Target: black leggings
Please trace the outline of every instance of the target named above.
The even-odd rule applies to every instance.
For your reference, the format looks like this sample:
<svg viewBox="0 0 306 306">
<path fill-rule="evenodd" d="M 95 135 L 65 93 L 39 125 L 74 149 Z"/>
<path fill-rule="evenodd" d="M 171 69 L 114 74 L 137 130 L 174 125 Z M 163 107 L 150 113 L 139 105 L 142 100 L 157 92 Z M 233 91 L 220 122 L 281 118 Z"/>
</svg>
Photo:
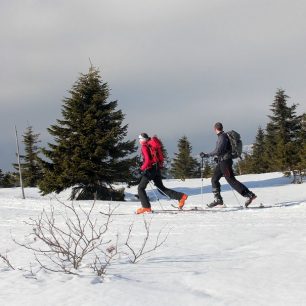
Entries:
<svg viewBox="0 0 306 306">
<path fill-rule="evenodd" d="M 151 207 L 148 197 L 145 190 L 149 182 L 152 180 L 160 193 L 167 195 L 169 198 L 178 200 L 182 199 L 183 193 L 167 188 L 163 185 L 162 179 L 161 172 L 157 165 L 155 165 L 150 169 L 145 171 L 141 178 L 140 182 L 138 186 L 138 195 L 142 205 L 142 207 L 149 208 Z"/>
<path fill-rule="evenodd" d="M 221 178 L 223 176 L 232 188 L 236 190 L 239 194 L 243 195 L 243 196 L 249 191 L 247 187 L 237 180 L 234 175 L 232 167 L 233 163 L 232 159 L 228 159 L 226 160 L 220 161 L 217 165 L 215 169 L 211 180 L 212 184 L 213 191 L 218 192 L 222 191 L 221 190 L 221 186 L 219 181 Z"/>
</svg>

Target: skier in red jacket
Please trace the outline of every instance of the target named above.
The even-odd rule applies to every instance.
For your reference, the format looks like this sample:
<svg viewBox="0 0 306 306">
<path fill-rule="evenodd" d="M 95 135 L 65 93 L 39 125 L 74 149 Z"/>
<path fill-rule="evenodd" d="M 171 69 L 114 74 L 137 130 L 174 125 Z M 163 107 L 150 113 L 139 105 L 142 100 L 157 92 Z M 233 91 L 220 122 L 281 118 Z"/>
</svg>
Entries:
<svg viewBox="0 0 306 306">
<path fill-rule="evenodd" d="M 188 196 L 186 194 L 172 190 L 167 188 L 163 185 L 161 173 L 160 169 L 162 168 L 163 158 L 161 151 L 161 147 L 158 149 L 154 149 L 154 144 L 151 145 L 152 142 L 150 137 L 145 133 L 141 133 L 139 136 L 139 141 L 141 145 L 141 151 L 143 159 L 143 163 L 140 169 L 142 172 L 142 176 L 140 182 L 138 186 L 138 195 L 142 205 L 143 206 L 136 211 L 137 214 L 148 213 L 152 212 L 151 206 L 147 195 L 145 190 L 151 179 L 154 183 L 158 190 L 168 196 L 169 198 L 178 200 L 179 202 L 178 207 L 182 209 Z M 151 139 L 154 140 L 154 137 Z"/>
</svg>

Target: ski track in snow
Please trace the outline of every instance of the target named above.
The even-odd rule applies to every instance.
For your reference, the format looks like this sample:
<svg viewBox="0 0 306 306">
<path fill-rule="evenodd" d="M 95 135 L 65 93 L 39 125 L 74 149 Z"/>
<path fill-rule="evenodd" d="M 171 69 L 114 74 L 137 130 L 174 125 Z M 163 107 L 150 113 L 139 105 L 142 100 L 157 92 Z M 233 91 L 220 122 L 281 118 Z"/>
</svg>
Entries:
<svg viewBox="0 0 306 306">
<path fill-rule="evenodd" d="M 27 199 L 22 201 L 19 189 L 0 189 L 0 254 L 6 254 L 13 265 L 24 270 L 10 270 L 4 262 L 0 261 L 0 306 L 29 305 L 88 305 L 93 306 L 136 305 L 231 305 L 235 306 L 256 305 L 306 305 L 306 187 L 306 183 L 298 185 L 289 184 L 291 178 L 284 178 L 281 173 L 264 174 L 239 176 L 238 179 L 245 183 L 258 197 L 252 206 L 263 204 L 277 206 L 270 209 L 244 209 L 236 211 L 218 212 L 179 212 L 175 214 L 152 214 L 140 216 L 132 214 L 140 204 L 131 196 L 137 192 L 137 186 L 125 190 L 129 201 L 121 203 L 115 211 L 126 215 L 114 215 L 109 235 L 115 235 L 119 232 L 123 240 L 126 236 L 129 225 L 134 221 L 133 244 L 140 245 L 144 236 L 143 219 L 151 220 L 150 234 L 155 237 L 163 227 L 163 234 L 170 232 L 165 244 L 136 264 L 129 263 L 126 258 L 122 258 L 111 265 L 103 282 L 86 270 L 79 276 L 39 271 L 34 279 L 29 270 L 39 268 L 31 252 L 14 243 L 12 238 L 24 243 L 32 229 L 25 222 L 37 217 L 43 208 L 48 212 L 52 204 L 55 208 L 55 215 L 59 217 L 64 210 L 57 200 L 66 201 L 69 195 L 69 190 L 64 192 L 56 197 L 52 196 L 42 197 L 35 188 L 25 190 Z M 194 179 L 183 182 L 178 180 L 166 180 L 164 185 L 189 194 L 185 207 L 202 206 L 212 200 L 210 179 Z M 227 207 L 240 207 L 245 200 L 239 195 L 235 194 L 222 178 L 222 194 Z M 153 209 L 171 209 L 170 204 L 175 202 L 166 199 L 148 186 L 148 196 L 154 200 L 157 194 L 160 201 L 152 201 Z M 107 211 L 110 204 L 112 208 L 119 203 L 104 201 L 96 201 L 95 215 L 101 217 L 100 211 Z M 80 203 L 84 209 L 90 209 L 91 201 L 75 202 L 76 208 Z"/>
</svg>

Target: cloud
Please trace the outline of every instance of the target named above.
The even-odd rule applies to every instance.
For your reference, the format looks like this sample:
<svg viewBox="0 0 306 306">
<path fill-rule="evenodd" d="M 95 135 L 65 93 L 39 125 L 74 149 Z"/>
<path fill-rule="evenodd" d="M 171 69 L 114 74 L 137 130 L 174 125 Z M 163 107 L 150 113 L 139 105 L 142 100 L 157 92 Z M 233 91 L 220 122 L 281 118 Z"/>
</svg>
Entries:
<svg viewBox="0 0 306 306">
<path fill-rule="evenodd" d="M 46 128 L 60 117 L 62 100 L 81 73 L 88 72 L 90 58 L 94 65 L 99 67 L 103 80 L 109 83 L 112 96 L 126 115 L 126 121 L 129 125 L 129 137 L 136 137 L 140 130 L 158 134 L 168 141 L 171 153 L 175 150 L 178 138 L 185 134 L 191 139 L 194 150 L 208 149 L 216 142 L 210 128 L 215 121 L 223 121 L 227 127 L 242 131 L 246 143 L 254 141 L 257 127 L 265 124 L 276 88 L 283 88 L 292 99 L 288 102 L 300 102 L 299 113 L 305 112 L 306 44 L 306 22 L 303 14 L 306 8 L 306 2 L 283 0 L 277 2 L 270 0 L 247 1 L 239 0 L 190 1 L 176 0 L 160 1 L 121 0 L 58 1 L 18 0 L 9 1 L 0 2 L 1 72 L 0 113 L 1 143 L 8 143 L 11 136 L 7 132 L 15 122 L 23 130 L 29 122 L 47 140 Z M 0 167 L 7 164 L 10 155 L 3 150 Z"/>
</svg>

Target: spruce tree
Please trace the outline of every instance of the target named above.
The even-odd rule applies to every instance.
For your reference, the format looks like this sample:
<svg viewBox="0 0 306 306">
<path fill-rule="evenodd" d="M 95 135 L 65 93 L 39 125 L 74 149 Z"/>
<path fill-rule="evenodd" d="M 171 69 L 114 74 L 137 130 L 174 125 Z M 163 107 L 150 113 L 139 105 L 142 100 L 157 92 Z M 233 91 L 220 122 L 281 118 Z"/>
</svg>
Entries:
<svg viewBox="0 0 306 306">
<path fill-rule="evenodd" d="M 250 172 L 253 173 L 263 173 L 267 172 L 268 165 L 268 161 L 265 158 L 265 153 L 264 155 L 265 149 L 265 133 L 264 131 L 260 126 L 257 131 L 255 142 L 253 145 L 252 156 L 251 154 L 250 161 L 251 165 L 250 166 Z"/>
<path fill-rule="evenodd" d="M 39 185 L 43 194 L 54 192 L 58 193 L 67 188 L 72 187 L 71 199 L 123 199 L 124 195 L 115 191 L 114 184 L 118 182 L 128 183 L 131 177 L 130 172 L 131 167 L 136 163 L 136 158 L 130 155 L 135 152 L 135 141 L 125 141 L 127 130 L 127 125 L 123 125 L 124 115 L 121 110 L 117 110 L 117 101 L 109 101 L 110 91 L 108 84 L 102 81 L 98 70 L 92 67 L 87 74 L 81 74 L 69 92 L 71 96 L 63 99 L 62 115 L 64 119 L 58 119 L 57 123 L 48 128 L 49 133 L 54 137 L 54 143 L 49 143 L 49 149 L 42 150 L 49 161 L 44 161 L 44 176 Z"/>
<path fill-rule="evenodd" d="M 171 174 L 172 174 L 174 178 L 178 178 L 184 180 L 188 178 L 200 177 L 199 176 L 199 171 L 200 165 L 196 159 L 191 156 L 192 151 L 192 147 L 186 136 L 184 136 L 178 140 L 178 153 L 175 153 L 175 157 L 172 162 Z"/>
<path fill-rule="evenodd" d="M 292 169 L 298 160 L 297 147 L 297 133 L 299 129 L 299 122 L 295 112 L 297 105 L 288 106 L 287 101 L 288 97 L 283 89 L 278 89 L 275 96 L 274 101 L 271 106 L 272 115 L 269 115 L 270 121 L 267 125 L 266 132 L 266 138 L 265 157 L 269 166 L 269 171 L 287 170 Z"/>
<path fill-rule="evenodd" d="M 8 172 L 4 173 L 0 168 L 0 188 L 7 188 L 14 187 L 18 186 L 18 174 Z"/>
<path fill-rule="evenodd" d="M 40 153 L 40 149 L 37 144 L 40 143 L 39 138 L 40 134 L 34 134 L 32 126 L 28 126 L 25 132 L 22 137 L 23 137 L 22 143 L 23 142 L 25 147 L 24 149 L 25 154 L 20 156 L 22 161 L 20 165 L 21 165 L 23 180 L 25 187 L 36 187 L 38 183 L 42 176 L 42 171 L 40 163 L 39 165 L 40 158 L 39 160 L 38 154 Z M 14 164 L 15 169 L 18 169 L 18 165 Z"/>
<path fill-rule="evenodd" d="M 208 178 L 212 176 L 213 171 L 214 167 L 211 162 L 207 159 L 205 159 L 205 161 L 203 163 L 203 168 L 201 169 L 202 171 L 202 177 L 204 178 Z"/>
</svg>

